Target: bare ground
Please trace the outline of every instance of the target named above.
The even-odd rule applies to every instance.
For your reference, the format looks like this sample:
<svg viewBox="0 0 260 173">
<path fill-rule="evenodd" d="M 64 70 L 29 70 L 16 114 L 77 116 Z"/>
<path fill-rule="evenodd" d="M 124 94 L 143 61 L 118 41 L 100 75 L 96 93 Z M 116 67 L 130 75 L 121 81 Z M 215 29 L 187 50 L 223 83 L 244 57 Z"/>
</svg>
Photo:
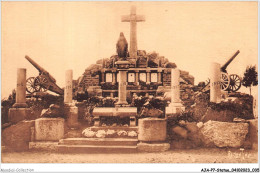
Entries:
<svg viewBox="0 0 260 173">
<path fill-rule="evenodd" d="M 208 148 L 199 148 L 201 149 L 177 150 L 171 150 L 166 152 L 156 153 L 106 153 L 108 154 L 101 153 L 97 154 L 79 153 L 66 153 L 40 152 L 33 151 L 27 152 L 3 152 L 1 159 L 2 163 L 258 163 L 258 155 L 257 151 L 251 150 L 246 150 L 242 151 L 239 149 L 230 149 Z"/>
</svg>

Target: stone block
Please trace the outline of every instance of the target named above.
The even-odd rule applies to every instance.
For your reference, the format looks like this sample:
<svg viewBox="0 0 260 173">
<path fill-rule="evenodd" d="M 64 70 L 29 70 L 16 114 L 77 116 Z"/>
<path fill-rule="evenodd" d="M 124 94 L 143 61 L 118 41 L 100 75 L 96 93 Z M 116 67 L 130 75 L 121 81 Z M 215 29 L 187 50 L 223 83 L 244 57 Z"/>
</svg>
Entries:
<svg viewBox="0 0 260 173">
<path fill-rule="evenodd" d="M 138 122 L 138 126 L 139 132 L 138 139 L 141 141 L 151 142 L 154 141 L 165 141 L 166 139 L 166 121 L 165 119 L 153 118 L 145 118 L 143 119 L 139 119 Z"/>
<path fill-rule="evenodd" d="M 186 129 L 179 126 L 176 126 L 172 128 L 172 131 L 176 134 L 182 137 L 182 138 L 186 139 L 188 135 L 188 131 Z"/>
<path fill-rule="evenodd" d="M 27 108 L 10 108 L 8 114 L 8 119 L 10 123 L 18 123 L 20 121 L 24 120 L 28 117 L 29 117 L 31 113 L 31 109 Z"/>
<path fill-rule="evenodd" d="M 258 119 L 251 119 L 253 120 L 248 120 L 249 124 L 249 138 L 252 145 L 252 149 L 257 150 L 258 150 Z"/>
<path fill-rule="evenodd" d="M 45 141 L 43 142 L 29 142 L 29 148 L 30 150 L 45 151 L 57 151 L 58 142 Z"/>
<path fill-rule="evenodd" d="M 64 119 L 62 118 L 41 118 L 35 120 L 35 140 L 38 141 L 57 141 L 63 138 L 64 136 Z"/>
<path fill-rule="evenodd" d="M 205 146 L 229 147 L 233 147 L 236 148 L 241 147 L 244 143 L 246 136 L 247 135 L 249 126 L 248 123 L 235 123 L 225 122 L 213 121 L 209 121 L 205 123 L 204 124 L 204 125 L 200 130 L 202 137 L 202 142 L 203 142 Z"/>
<path fill-rule="evenodd" d="M 185 108 L 182 103 L 178 102 L 174 103 L 169 103 L 171 104 L 167 107 L 166 108 L 166 115 L 170 115 L 182 113 L 180 112 L 185 111 Z"/>
<path fill-rule="evenodd" d="M 2 145 L 9 149 L 13 151 L 24 151 L 29 149 L 29 143 L 31 139 L 31 127 L 35 126 L 34 125 L 34 121 L 32 120 L 30 121 L 21 121 L 16 124 L 6 128 L 2 131 Z"/>
<path fill-rule="evenodd" d="M 67 122 L 67 126 L 70 128 L 77 127 L 78 125 L 78 107 L 74 106 L 67 106 L 63 109 L 65 110 L 65 114 L 67 119 L 66 122 Z"/>
<path fill-rule="evenodd" d="M 168 143 L 146 143 L 140 142 L 142 143 L 137 144 L 137 147 L 138 151 L 151 152 L 163 152 L 169 150 L 170 146 L 170 144 Z"/>
</svg>

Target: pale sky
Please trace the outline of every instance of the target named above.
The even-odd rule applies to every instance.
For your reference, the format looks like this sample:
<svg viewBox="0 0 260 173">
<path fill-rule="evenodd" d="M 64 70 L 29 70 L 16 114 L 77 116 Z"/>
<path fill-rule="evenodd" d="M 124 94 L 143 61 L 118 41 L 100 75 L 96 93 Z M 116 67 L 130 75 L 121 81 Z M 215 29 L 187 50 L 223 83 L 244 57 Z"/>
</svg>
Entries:
<svg viewBox="0 0 260 173">
<path fill-rule="evenodd" d="M 211 62 L 216 62 L 223 64 L 239 49 L 240 53 L 227 69 L 230 74 L 235 73 L 242 76 L 247 65 L 258 64 L 258 33 L 257 2 L 2 2 L 2 50 L 1 54 L 2 66 L 2 98 L 7 97 L 16 86 L 16 76 L 17 68 L 27 68 L 27 77 L 38 75 L 38 71 L 24 58 L 26 54 L 37 62 L 54 76 L 59 86 L 64 88 L 65 70 L 73 69 L 74 80 L 82 75 L 87 67 L 102 58 L 107 58 L 116 53 L 116 44 L 120 32 L 123 32 L 129 44 L 130 25 L 126 22 L 121 22 L 121 15 L 129 15 L 131 5 L 136 5 L 137 14 L 145 15 L 146 21 L 137 24 L 137 32 L 138 50 L 154 51 L 176 63 L 179 69 L 189 71 L 195 78 L 195 83 L 206 80 L 209 76 L 209 67 Z"/>
</svg>

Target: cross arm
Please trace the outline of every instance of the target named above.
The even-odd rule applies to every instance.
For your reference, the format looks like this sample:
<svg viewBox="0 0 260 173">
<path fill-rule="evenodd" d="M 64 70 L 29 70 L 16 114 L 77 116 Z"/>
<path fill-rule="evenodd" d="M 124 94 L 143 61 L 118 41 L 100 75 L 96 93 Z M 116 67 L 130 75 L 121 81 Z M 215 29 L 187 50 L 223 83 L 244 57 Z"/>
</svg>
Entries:
<svg viewBox="0 0 260 173">
<path fill-rule="evenodd" d="M 145 16 L 141 15 L 136 15 L 136 22 L 141 22 L 145 21 Z"/>
<path fill-rule="evenodd" d="M 125 15 L 121 16 L 121 22 L 130 22 L 130 16 L 128 15 Z"/>
</svg>

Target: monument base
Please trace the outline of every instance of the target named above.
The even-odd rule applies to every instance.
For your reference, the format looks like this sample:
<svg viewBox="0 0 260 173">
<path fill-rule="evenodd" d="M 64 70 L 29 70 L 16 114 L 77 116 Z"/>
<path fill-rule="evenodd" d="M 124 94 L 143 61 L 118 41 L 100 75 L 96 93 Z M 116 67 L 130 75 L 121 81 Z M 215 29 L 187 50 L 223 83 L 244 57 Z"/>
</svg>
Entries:
<svg viewBox="0 0 260 173">
<path fill-rule="evenodd" d="M 64 119 L 62 118 L 40 118 L 35 120 L 35 141 L 58 141 L 64 137 Z"/>
<path fill-rule="evenodd" d="M 29 106 L 25 103 L 16 103 L 11 107 L 16 108 L 27 108 Z"/>
<path fill-rule="evenodd" d="M 128 102 L 126 101 L 117 101 L 119 102 L 115 103 L 115 105 L 120 106 L 124 106 L 124 107 L 128 105 Z"/>
<path fill-rule="evenodd" d="M 144 118 L 138 120 L 138 130 L 139 134 L 138 136 L 138 140 L 144 142 L 162 142 L 166 140 L 167 131 L 166 128 L 166 121 L 165 119 L 155 118 Z"/>
<path fill-rule="evenodd" d="M 166 151 L 170 149 L 170 144 L 168 143 L 148 143 L 142 142 L 138 144 L 137 143 L 137 147 L 138 151 L 149 152 L 162 152 Z"/>
<path fill-rule="evenodd" d="M 176 102 L 174 103 L 169 103 L 171 104 L 167 107 L 166 108 L 166 115 L 170 115 L 180 113 L 183 111 L 185 111 L 185 107 L 183 106 L 181 102 Z"/>
<path fill-rule="evenodd" d="M 65 113 L 67 126 L 70 128 L 74 128 L 78 127 L 79 123 L 78 122 L 78 107 L 71 105 L 67 105 L 64 107 Z"/>
<path fill-rule="evenodd" d="M 25 120 L 29 115 L 31 111 L 31 109 L 27 108 L 10 108 L 8 114 L 8 119 L 10 123 L 16 123 L 20 121 Z"/>
</svg>

